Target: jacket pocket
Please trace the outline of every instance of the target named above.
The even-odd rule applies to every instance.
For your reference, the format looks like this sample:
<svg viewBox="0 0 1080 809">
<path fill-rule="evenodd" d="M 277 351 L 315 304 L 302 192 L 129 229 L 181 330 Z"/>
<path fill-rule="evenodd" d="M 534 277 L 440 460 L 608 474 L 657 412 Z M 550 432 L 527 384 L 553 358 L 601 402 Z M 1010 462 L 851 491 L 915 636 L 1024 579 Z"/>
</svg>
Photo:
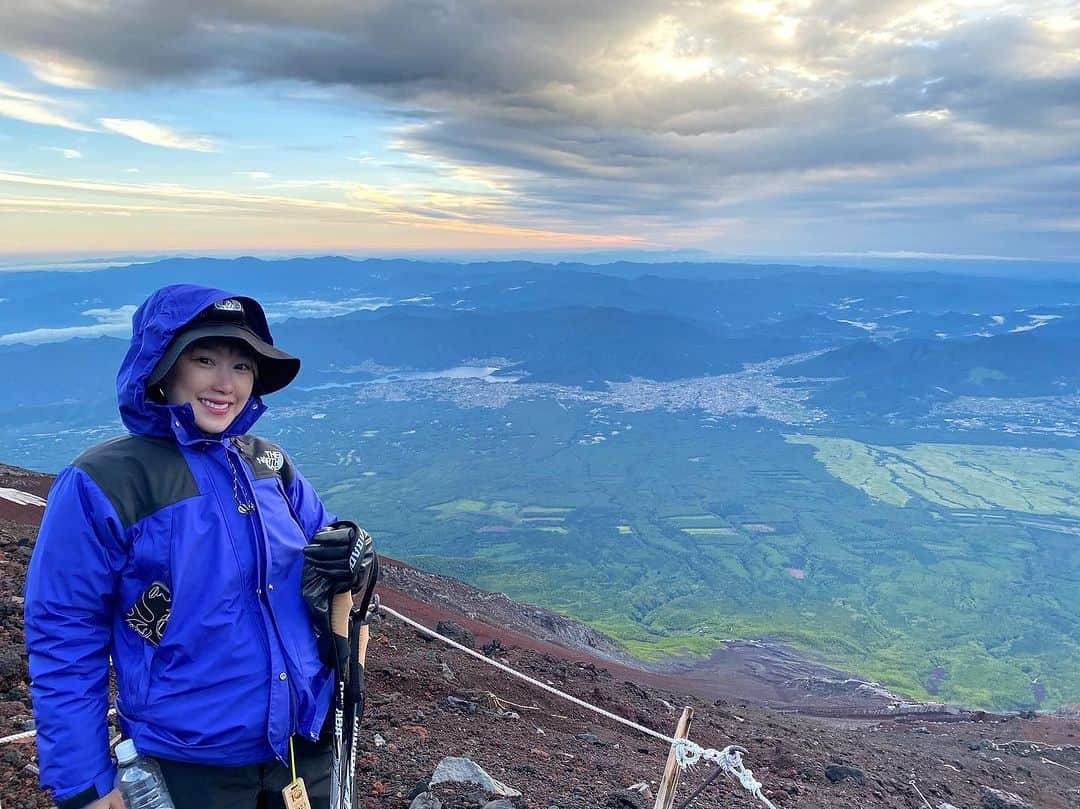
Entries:
<svg viewBox="0 0 1080 809">
<path fill-rule="evenodd" d="M 139 716 L 147 703 L 152 673 L 159 654 L 159 648 L 141 635 L 132 625 L 125 620 L 116 631 L 123 636 L 117 638 L 117 659 L 113 661 L 117 672 L 118 695 L 128 714 L 134 717 Z"/>
<path fill-rule="evenodd" d="M 125 615 L 125 621 L 137 634 L 155 647 L 159 645 L 171 615 L 171 590 L 165 582 L 156 581 L 143 591 Z"/>
</svg>

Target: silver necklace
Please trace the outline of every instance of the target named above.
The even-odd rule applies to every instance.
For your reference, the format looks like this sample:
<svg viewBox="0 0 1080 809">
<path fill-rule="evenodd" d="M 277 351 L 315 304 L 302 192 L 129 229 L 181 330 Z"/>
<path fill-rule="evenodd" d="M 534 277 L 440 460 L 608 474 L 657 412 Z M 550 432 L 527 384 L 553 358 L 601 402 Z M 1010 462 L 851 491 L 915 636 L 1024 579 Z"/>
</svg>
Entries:
<svg viewBox="0 0 1080 809">
<path fill-rule="evenodd" d="M 232 473 L 233 489 L 233 494 L 239 513 L 246 515 L 255 509 L 255 503 L 246 497 L 241 500 L 238 474 L 230 453 L 226 448 L 226 456 Z"/>
</svg>

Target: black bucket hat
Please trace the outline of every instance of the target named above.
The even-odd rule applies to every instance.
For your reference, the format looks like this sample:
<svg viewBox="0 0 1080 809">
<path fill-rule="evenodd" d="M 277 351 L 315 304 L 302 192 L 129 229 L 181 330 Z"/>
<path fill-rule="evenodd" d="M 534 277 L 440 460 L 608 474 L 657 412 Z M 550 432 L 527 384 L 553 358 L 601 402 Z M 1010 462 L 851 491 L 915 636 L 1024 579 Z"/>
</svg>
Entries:
<svg viewBox="0 0 1080 809">
<path fill-rule="evenodd" d="M 254 392 L 261 395 L 271 393 L 286 387 L 298 374 L 300 367 L 299 359 L 277 348 L 259 336 L 253 327 L 252 320 L 265 323 L 265 318 L 260 311 L 251 319 L 245 305 L 258 308 L 258 304 L 248 299 L 227 298 L 216 302 L 200 312 L 177 333 L 146 381 L 148 387 L 157 384 L 163 379 L 184 350 L 196 341 L 205 338 L 225 338 L 241 340 L 255 353 L 258 371 Z"/>
</svg>

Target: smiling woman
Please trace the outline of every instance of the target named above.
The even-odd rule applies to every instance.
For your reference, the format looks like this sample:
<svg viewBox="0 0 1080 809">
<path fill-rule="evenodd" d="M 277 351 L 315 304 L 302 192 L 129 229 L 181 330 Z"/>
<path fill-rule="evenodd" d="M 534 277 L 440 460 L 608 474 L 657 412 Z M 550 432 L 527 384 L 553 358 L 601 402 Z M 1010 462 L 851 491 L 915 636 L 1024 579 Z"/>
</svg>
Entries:
<svg viewBox="0 0 1080 809">
<path fill-rule="evenodd" d="M 324 572 L 343 593 L 366 557 L 319 530 L 337 521 L 283 451 L 271 442 L 247 433 L 266 410 L 261 397 L 289 385 L 299 370 L 300 360 L 275 347 L 262 306 L 255 300 L 200 286 L 176 285 L 157 290 L 135 312 L 129 349 L 116 380 L 126 435 L 91 447 L 59 473 L 50 492 L 26 581 L 25 632 L 38 737 L 40 779 L 61 809 L 122 809 L 105 721 L 110 658 L 116 671 L 118 716 L 124 735 L 160 764 L 177 809 L 208 806 L 283 807 L 279 792 L 289 782 L 291 754 L 315 804 L 329 804 L 331 737 L 321 733 L 335 682 L 299 583 Z M 304 561 L 313 548 L 322 567 L 312 572 Z M 157 605 L 149 628 L 144 606 Z"/>
</svg>

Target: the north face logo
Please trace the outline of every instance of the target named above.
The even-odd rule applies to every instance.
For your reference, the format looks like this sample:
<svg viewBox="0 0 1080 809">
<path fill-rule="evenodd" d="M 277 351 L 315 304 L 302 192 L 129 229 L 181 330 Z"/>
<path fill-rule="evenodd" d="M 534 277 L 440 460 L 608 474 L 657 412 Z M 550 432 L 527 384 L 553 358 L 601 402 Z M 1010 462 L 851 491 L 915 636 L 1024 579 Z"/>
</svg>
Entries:
<svg viewBox="0 0 1080 809">
<path fill-rule="evenodd" d="M 243 313 L 243 308 L 241 303 L 234 299 L 224 299 L 213 304 L 214 309 L 221 311 Z"/>
<path fill-rule="evenodd" d="M 284 456 L 281 451 L 273 450 L 267 450 L 261 455 L 256 458 L 257 461 L 272 471 L 277 472 L 281 470 L 284 464 Z"/>
</svg>

